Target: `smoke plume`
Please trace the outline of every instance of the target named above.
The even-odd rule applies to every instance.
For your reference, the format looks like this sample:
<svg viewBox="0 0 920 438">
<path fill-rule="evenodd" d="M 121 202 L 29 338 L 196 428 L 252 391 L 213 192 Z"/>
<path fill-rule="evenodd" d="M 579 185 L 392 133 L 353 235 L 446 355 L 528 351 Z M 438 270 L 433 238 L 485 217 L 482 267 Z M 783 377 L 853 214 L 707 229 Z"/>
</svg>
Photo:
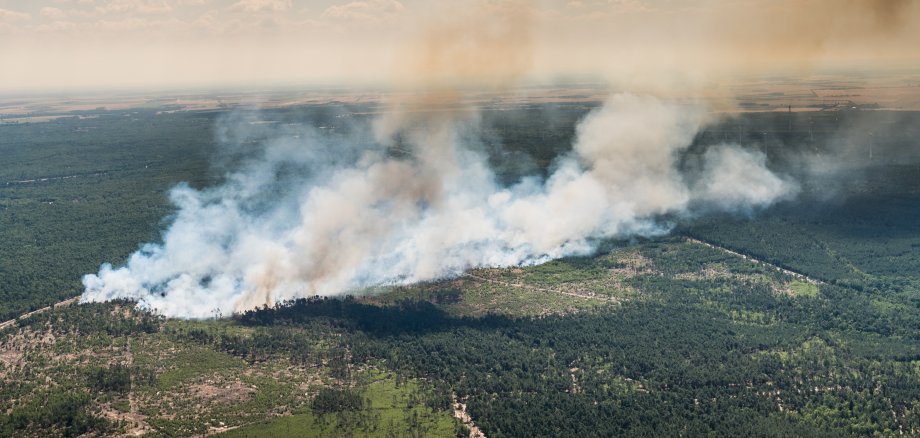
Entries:
<svg viewBox="0 0 920 438">
<path fill-rule="evenodd" d="M 591 253 L 598 238 L 664 234 L 671 226 L 664 218 L 689 213 L 696 208 L 736 211 L 767 206 L 796 192 L 795 184 L 767 169 L 763 156 L 725 144 L 706 153 L 701 173 L 690 182 L 677 168 L 679 154 L 688 147 L 706 120 L 704 108 L 663 101 L 653 97 L 617 94 L 579 123 L 573 153 L 560 159 L 547 179 L 532 177 L 505 188 L 498 184 L 484 157 L 473 151 L 477 120 L 473 114 L 407 117 L 400 126 L 377 124 L 378 136 L 385 142 L 398 133 L 413 153 L 401 158 L 388 154 L 384 143 L 356 146 L 362 142 L 325 135 L 304 128 L 296 134 L 281 131 L 220 186 L 199 191 L 180 184 L 169 194 L 178 211 L 159 244 L 146 244 L 121 267 L 103 265 L 98 273 L 85 276 L 84 302 L 128 298 L 167 316 L 197 318 L 226 314 L 298 297 L 359 292 L 369 286 L 403 284 L 454 276 L 470 268 L 530 265 L 560 257 Z"/>
<path fill-rule="evenodd" d="M 233 150 L 247 138 L 265 138 L 258 156 L 246 155 L 220 186 L 199 190 L 181 184 L 169 194 L 178 211 L 158 243 L 145 244 L 120 267 L 103 264 L 98 273 L 85 276 L 83 302 L 128 298 L 167 316 L 193 318 L 224 315 L 299 297 L 356 293 L 373 286 L 405 284 L 455 276 L 471 268 L 533 265 L 564 256 L 590 254 L 602 238 L 666 234 L 675 218 L 711 211 L 747 212 L 795 195 L 799 187 L 793 181 L 768 169 L 764 155 L 727 144 L 709 149 L 692 172 L 682 170 L 679 160 L 711 116 L 704 106 L 665 100 L 648 95 L 616 94 L 578 123 L 572 152 L 557 159 L 547 177 L 529 176 L 510 186 L 500 184 L 476 145 L 483 139 L 477 107 L 457 84 L 495 91 L 503 89 L 529 68 L 533 48 L 530 36 L 532 5 L 527 1 L 485 2 L 452 15 L 446 22 L 437 21 L 406 58 L 395 84 L 412 84 L 412 92 L 400 94 L 370 128 L 354 127 L 352 135 L 331 135 L 312 129 L 258 124 L 243 117 L 228 116 L 219 124 L 220 140 Z M 250 136 L 252 129 L 267 130 Z"/>
</svg>

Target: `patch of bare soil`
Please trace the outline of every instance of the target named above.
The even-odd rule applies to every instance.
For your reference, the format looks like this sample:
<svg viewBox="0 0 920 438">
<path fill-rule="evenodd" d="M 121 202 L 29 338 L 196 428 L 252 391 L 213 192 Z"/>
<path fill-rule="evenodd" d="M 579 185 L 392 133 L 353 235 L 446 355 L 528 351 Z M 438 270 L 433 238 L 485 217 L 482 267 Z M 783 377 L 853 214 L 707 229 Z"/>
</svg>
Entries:
<svg viewBox="0 0 920 438">
<path fill-rule="evenodd" d="M 735 276 L 725 266 L 718 264 L 708 264 L 698 271 L 681 273 L 674 276 L 675 279 L 686 280 L 708 280 L 720 278 L 730 278 Z"/>
<path fill-rule="evenodd" d="M 125 436 L 140 436 L 155 431 L 146 422 L 146 416 L 136 412 L 122 412 L 116 409 L 109 404 L 104 404 L 101 408 L 100 414 L 107 419 L 114 422 L 120 422 L 126 425 Z"/>
<path fill-rule="evenodd" d="M 468 414 L 466 404 L 461 402 L 457 397 L 456 394 L 452 394 L 453 408 L 453 416 L 461 421 L 470 431 L 469 438 L 486 438 L 485 434 L 477 426 L 470 415 Z"/>
<path fill-rule="evenodd" d="M 6 349 L 0 346 L 0 363 L 2 363 L 2 367 L 0 367 L 0 377 L 6 377 L 7 373 L 7 370 L 17 367 L 22 363 L 23 353 L 20 351 L 13 349 Z"/>
<path fill-rule="evenodd" d="M 544 288 L 520 282 L 510 282 L 487 277 L 471 273 L 467 273 L 463 276 L 473 279 L 509 287 L 523 289 L 528 289 L 539 292 L 546 292 L 560 294 L 585 299 L 595 299 L 607 301 L 618 301 L 611 297 L 605 297 L 597 296 L 592 292 L 570 291 L 555 289 Z M 489 273 L 489 270 L 478 270 L 477 273 Z M 493 300 L 492 304 L 495 304 L 495 300 Z"/>
<path fill-rule="evenodd" d="M 625 279 L 632 278 L 640 274 L 648 272 L 651 261 L 647 258 L 636 251 L 625 251 L 617 253 L 616 260 L 619 266 L 614 268 L 610 268 L 609 272 L 616 276 L 621 276 Z"/>
<path fill-rule="evenodd" d="M 189 386 L 192 396 L 210 404 L 229 404 L 236 403 L 248 400 L 255 391 L 251 386 L 239 381 L 234 381 L 223 384 L 217 384 L 211 380 L 206 382 Z"/>
</svg>

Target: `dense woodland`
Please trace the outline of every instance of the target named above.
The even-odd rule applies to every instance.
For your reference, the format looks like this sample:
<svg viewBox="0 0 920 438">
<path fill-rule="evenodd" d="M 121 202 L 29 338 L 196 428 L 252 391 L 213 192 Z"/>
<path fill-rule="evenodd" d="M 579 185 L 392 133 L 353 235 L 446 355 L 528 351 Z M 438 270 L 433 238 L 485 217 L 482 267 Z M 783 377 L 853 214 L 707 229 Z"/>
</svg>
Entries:
<svg viewBox="0 0 920 438">
<path fill-rule="evenodd" d="M 708 216 L 680 221 L 670 237 L 610 243 L 596 256 L 564 260 L 511 275 L 542 287 L 592 285 L 629 265 L 625 253 L 649 261 L 647 266 L 616 278 L 617 303 L 590 310 L 563 305 L 546 313 L 467 312 L 474 300 L 502 300 L 502 294 L 482 299 L 469 284 L 437 283 L 381 292 L 380 297 L 300 300 L 233 316 L 229 321 L 173 322 L 140 312 L 124 318 L 109 305 L 72 306 L 37 315 L 3 331 L 1 341 L 45 332 L 107 352 L 134 338 L 205 356 L 230 371 L 235 360 L 249 367 L 291 367 L 301 370 L 321 370 L 328 383 L 302 398 L 275 395 L 259 399 L 258 410 L 287 402 L 284 414 L 305 415 L 330 428 L 385 435 L 374 413 L 367 369 L 394 374 L 396 387 L 425 384 L 405 400 L 425 408 L 398 419 L 417 433 L 463 430 L 452 424 L 411 418 L 450 411 L 452 396 L 463 402 L 486 436 L 857 436 L 920 433 L 920 215 L 920 179 L 915 148 L 916 113 L 842 112 L 748 114 L 729 119 L 705 130 L 682 159 L 689 170 L 707 143 L 737 142 L 763 148 L 773 166 L 803 178 L 802 198 L 750 216 Z M 165 192 L 180 180 L 199 187 L 218 183 L 228 168 L 258 151 L 258 143 L 271 133 L 261 128 L 233 131 L 227 118 L 305 123 L 328 127 L 323 134 L 368 141 L 367 120 L 346 116 L 354 108 L 332 105 L 253 114 L 122 112 L 0 128 L 0 314 L 2 320 L 80 293 L 79 277 L 106 261 L 119 263 L 142 242 L 155 240 L 172 211 Z M 0 380 L 5 415 L 0 416 L 0 436 L 115 433 L 125 426 L 96 412 L 101 403 L 123 403 L 130 391 L 146 391 L 151 399 L 193 380 L 194 373 L 115 361 L 54 367 L 37 353 L 23 357 L 35 361 Z M 590 108 L 560 106 L 485 113 L 479 144 L 506 183 L 547 169 L 570 145 L 575 123 Z M 822 152 L 841 147 L 846 178 L 810 174 L 791 144 Z M 150 422 L 164 435 L 188 435 L 209 430 L 190 420 L 169 420 L 163 408 L 149 409 Z M 683 235 L 706 241 L 816 279 L 820 284 L 807 283 L 716 249 L 684 241 Z M 882 125 L 899 128 L 874 132 L 872 165 L 854 167 L 866 152 L 857 134 Z M 253 417 L 227 410 L 223 421 L 253 422 Z"/>
<path fill-rule="evenodd" d="M 297 360 L 317 360 L 290 331 L 343 333 L 339 348 L 352 354 L 337 360 L 359 362 L 381 360 L 396 371 L 446 382 L 457 395 L 468 399 L 470 413 L 489 436 L 560 436 L 662 435 L 845 436 L 920 430 L 920 377 L 915 370 L 920 360 L 920 311 L 898 312 L 878 308 L 873 294 L 835 286 L 821 286 L 819 297 L 778 296 L 766 283 L 719 279 L 689 281 L 675 279 L 708 263 L 734 263 L 717 252 L 704 247 L 676 248 L 669 242 L 642 245 L 663 275 L 636 276 L 632 284 L 649 294 L 647 299 L 626 304 L 615 312 L 516 319 L 496 315 L 477 318 L 450 316 L 430 303 L 406 302 L 385 309 L 353 300 L 313 299 L 239 315 L 240 324 L 266 328 L 247 339 L 195 331 L 187 335 L 251 360 L 282 352 Z"/>
</svg>

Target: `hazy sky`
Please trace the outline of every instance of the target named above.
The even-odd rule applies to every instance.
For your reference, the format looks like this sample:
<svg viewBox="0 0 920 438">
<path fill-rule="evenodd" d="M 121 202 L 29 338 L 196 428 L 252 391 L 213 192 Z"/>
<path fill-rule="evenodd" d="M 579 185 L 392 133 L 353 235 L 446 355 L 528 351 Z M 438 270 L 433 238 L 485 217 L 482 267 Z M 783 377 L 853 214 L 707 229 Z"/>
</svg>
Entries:
<svg viewBox="0 0 920 438">
<path fill-rule="evenodd" d="M 363 82 L 381 85 L 471 78 L 491 80 L 524 77 L 549 79 L 565 75 L 587 75 L 627 84 L 701 82 L 723 74 L 773 69 L 803 71 L 832 66 L 920 68 L 920 1 L 903 0 L 426 0 L 0 0 L 0 92 L 23 92 L 105 88 L 298 84 Z"/>
</svg>

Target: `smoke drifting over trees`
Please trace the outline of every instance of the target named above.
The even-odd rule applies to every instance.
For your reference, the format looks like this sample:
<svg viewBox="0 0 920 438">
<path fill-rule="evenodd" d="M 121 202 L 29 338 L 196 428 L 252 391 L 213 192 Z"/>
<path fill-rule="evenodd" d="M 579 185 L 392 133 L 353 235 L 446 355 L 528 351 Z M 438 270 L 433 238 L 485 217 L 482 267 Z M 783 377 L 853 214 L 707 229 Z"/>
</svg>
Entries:
<svg viewBox="0 0 920 438">
<path fill-rule="evenodd" d="M 122 268 L 104 264 L 98 273 L 84 276 L 84 302 L 128 297 L 170 317 L 204 317 L 241 311 L 282 300 L 314 295 L 335 295 L 380 285 L 402 284 L 453 276 L 471 268 L 528 265 L 566 256 L 592 253 L 599 238 L 666 234 L 675 219 L 713 212 L 749 212 L 795 196 L 800 187 L 792 178 L 769 170 L 764 153 L 732 144 L 712 145 L 691 169 L 680 166 L 680 158 L 712 116 L 706 107 L 648 95 L 616 94 L 578 123 L 572 153 L 558 158 L 547 177 L 529 177 L 509 186 L 499 184 L 485 157 L 476 152 L 479 114 L 457 85 L 502 89 L 527 72 L 534 60 L 533 4 L 524 1 L 480 2 L 479 7 L 442 15 L 409 51 L 394 83 L 417 91 L 398 101 L 373 124 L 373 140 L 332 137 L 305 130 L 294 138 L 282 127 L 269 134 L 260 158 L 247 160 L 220 186 L 199 191 L 183 185 L 170 192 L 178 211 L 160 243 L 144 245 Z M 808 25 L 814 41 L 804 54 L 777 34 L 754 27 L 734 30 L 730 19 L 719 30 L 719 66 L 744 64 L 748 53 L 768 60 L 777 54 L 794 63 L 811 56 L 840 33 L 837 21 L 819 26 Z M 874 34 L 887 22 L 893 27 L 905 5 L 853 0 L 841 6 L 841 17 L 861 33 Z M 666 90 L 672 83 L 658 75 L 659 64 L 638 62 L 626 55 L 610 59 L 640 79 L 638 89 Z M 766 9 L 766 17 L 788 16 L 790 2 L 776 2 Z M 244 121 L 226 117 L 221 131 L 231 133 L 252 127 Z M 753 42 L 737 48 L 725 43 L 725 32 Z M 653 60 L 663 47 L 651 41 L 641 46 Z M 682 59 L 679 45 L 667 48 L 668 59 Z M 816 1 L 807 5 L 820 10 L 838 2 Z M 387 153 L 395 149 L 406 152 L 402 158 Z M 869 25 L 860 20 L 871 9 Z M 785 20 L 783 24 L 797 28 L 797 22 Z M 697 64 L 683 66 L 696 71 Z"/>
<path fill-rule="evenodd" d="M 478 137 L 476 112 L 440 113 L 405 113 L 377 124 L 377 146 L 304 132 L 296 139 L 278 127 L 277 138 L 267 140 L 261 157 L 247 162 L 221 186 L 200 191 L 181 185 L 170 194 L 179 211 L 160 244 L 147 244 L 122 267 L 103 266 L 98 274 L 85 276 L 85 302 L 129 297 L 167 316 L 209 317 L 219 310 L 223 315 L 283 300 L 312 295 L 336 295 L 375 285 L 401 284 L 453 276 L 473 267 L 528 265 L 570 255 L 591 253 L 598 238 L 664 234 L 671 225 L 663 218 L 692 213 L 696 209 L 732 211 L 764 207 L 795 194 L 797 184 L 767 169 L 763 155 L 725 144 L 706 153 L 701 173 L 689 182 L 678 168 L 678 158 L 704 124 L 704 108 L 670 103 L 656 98 L 617 94 L 579 123 L 573 153 L 560 158 L 548 178 L 529 177 L 507 188 L 498 184 L 485 159 L 469 145 Z M 387 156 L 383 146 L 397 137 L 412 150 L 407 159 Z M 228 129 L 242 129 L 238 118 L 224 121 L 238 124 Z"/>
</svg>

